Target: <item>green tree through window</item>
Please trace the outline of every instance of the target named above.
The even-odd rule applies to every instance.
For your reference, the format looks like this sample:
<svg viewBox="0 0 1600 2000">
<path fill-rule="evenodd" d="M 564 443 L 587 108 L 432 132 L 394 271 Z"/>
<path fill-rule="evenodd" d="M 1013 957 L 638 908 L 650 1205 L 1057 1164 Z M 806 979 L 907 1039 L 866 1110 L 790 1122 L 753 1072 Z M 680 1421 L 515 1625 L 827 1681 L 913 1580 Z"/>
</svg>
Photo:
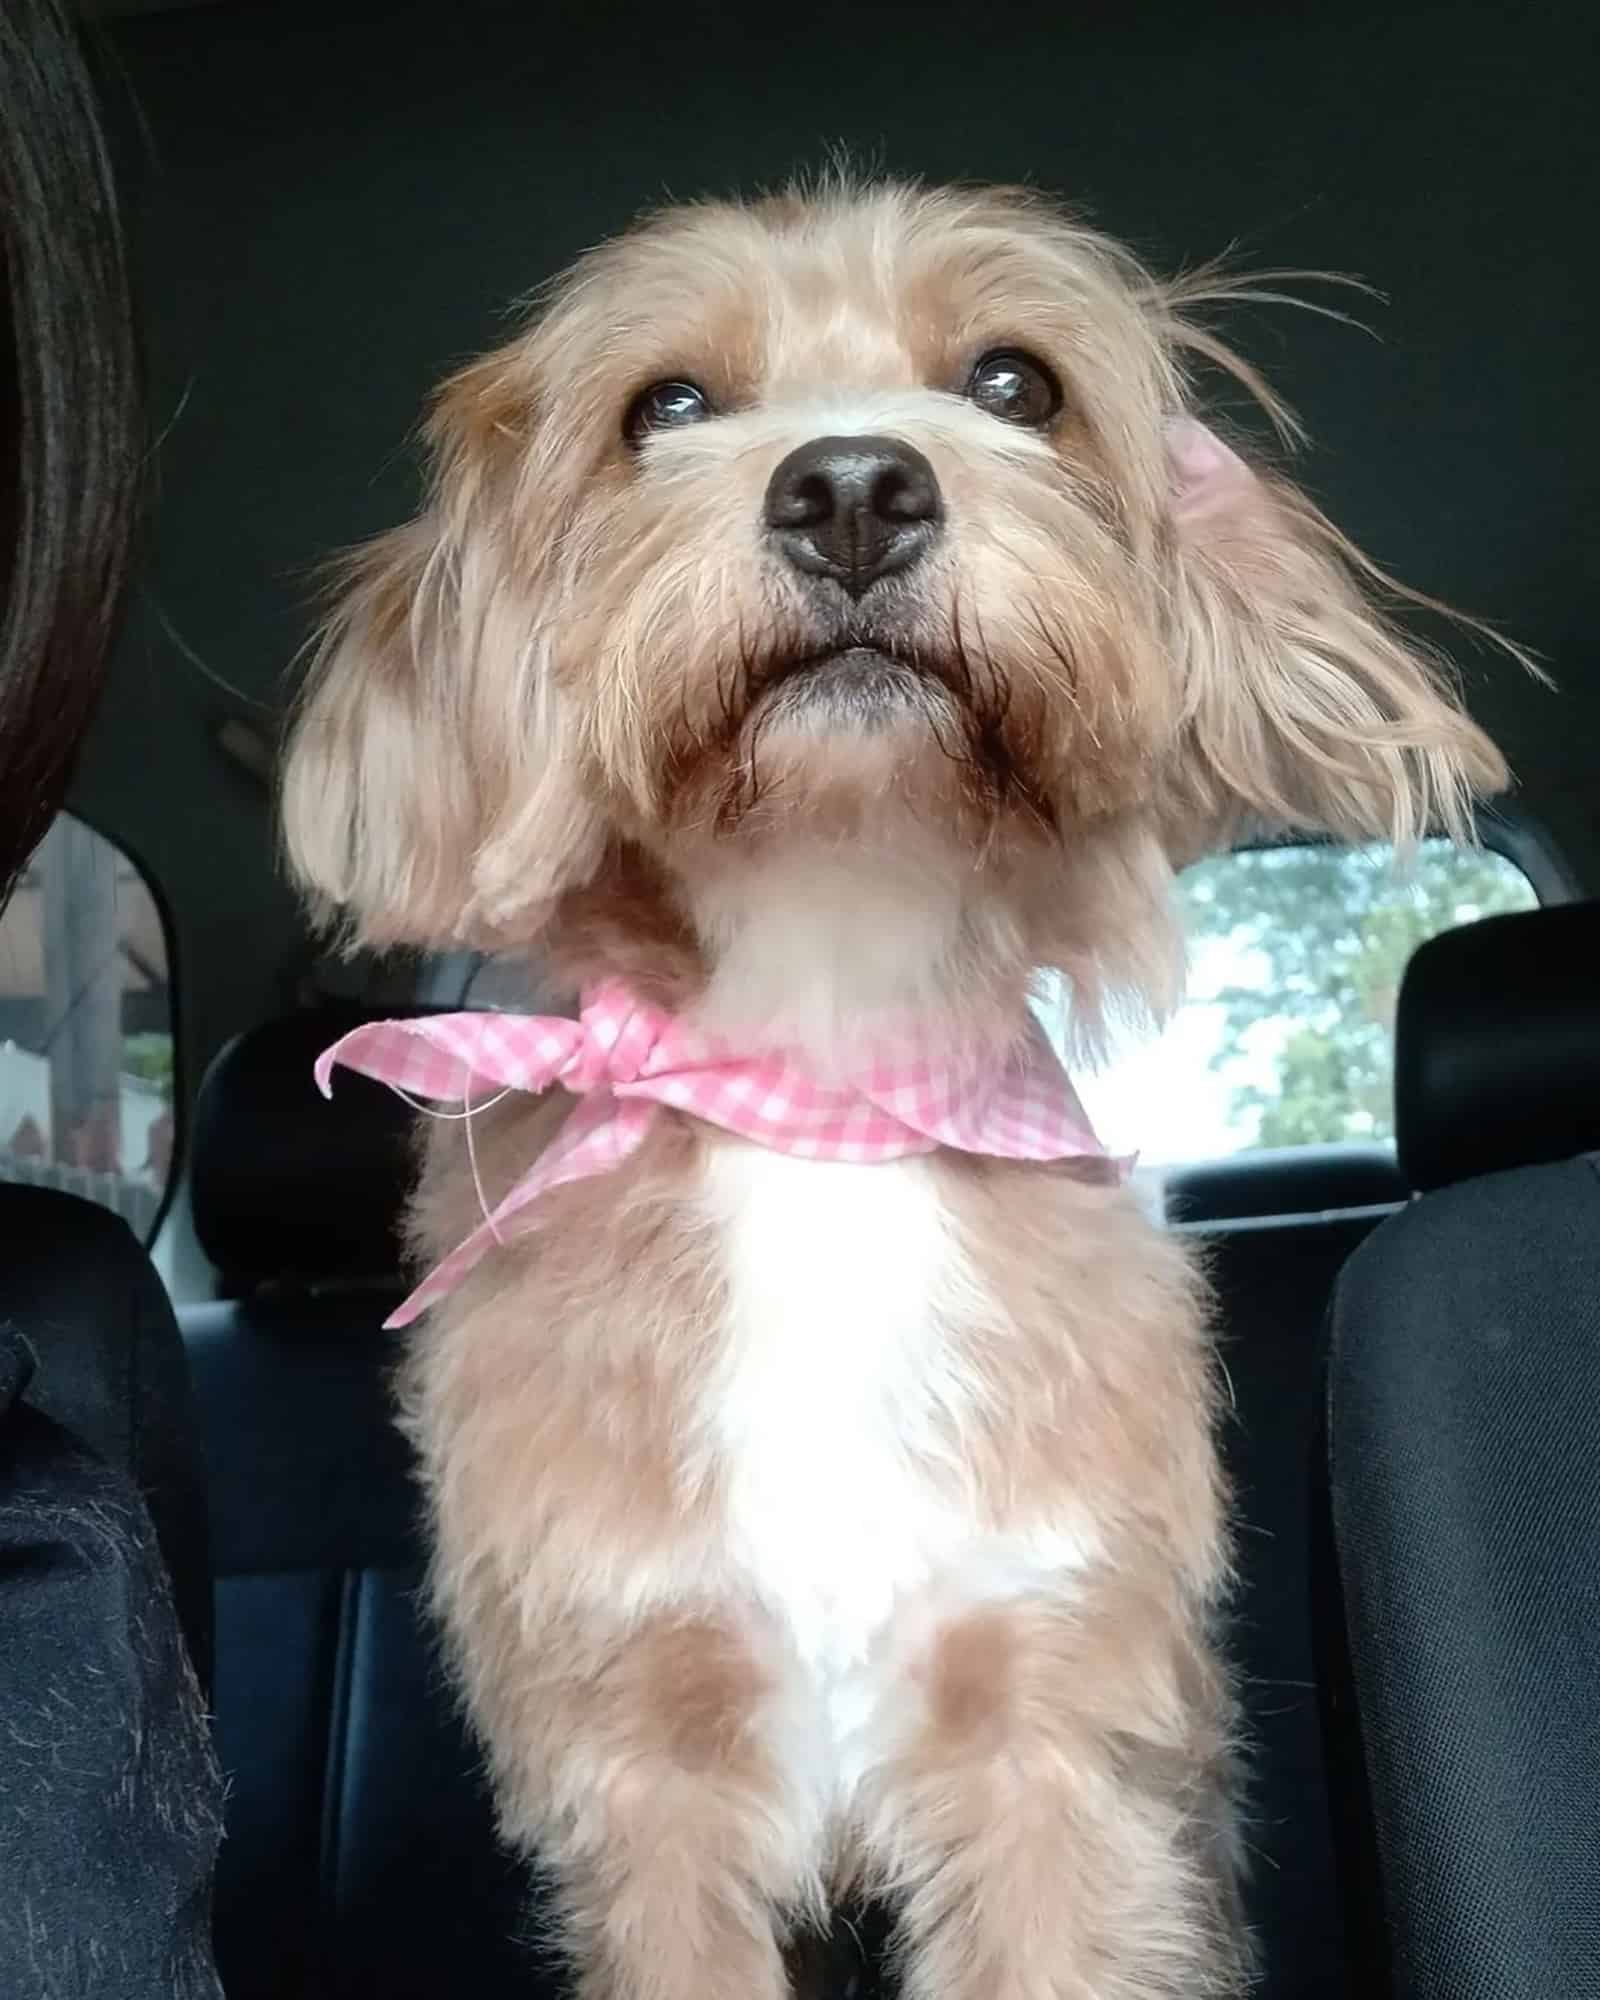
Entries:
<svg viewBox="0 0 1600 2000">
<path fill-rule="evenodd" d="M 1242 1126 L 1256 1119 L 1252 1145 L 1262 1148 L 1391 1138 L 1392 1033 L 1400 980 L 1411 952 L 1428 937 L 1483 916 L 1535 907 L 1537 896 L 1521 871 L 1500 855 L 1429 841 L 1408 867 L 1397 869 L 1388 850 L 1299 845 L 1222 855 L 1187 870 L 1180 891 L 1191 938 L 1220 940 L 1259 977 L 1224 984 L 1214 996 L 1227 1024 L 1211 1063 L 1225 1077 L 1249 1031 L 1274 1023 L 1278 1039 L 1271 1085 L 1255 1080 L 1234 1086 L 1234 1113 Z"/>
</svg>

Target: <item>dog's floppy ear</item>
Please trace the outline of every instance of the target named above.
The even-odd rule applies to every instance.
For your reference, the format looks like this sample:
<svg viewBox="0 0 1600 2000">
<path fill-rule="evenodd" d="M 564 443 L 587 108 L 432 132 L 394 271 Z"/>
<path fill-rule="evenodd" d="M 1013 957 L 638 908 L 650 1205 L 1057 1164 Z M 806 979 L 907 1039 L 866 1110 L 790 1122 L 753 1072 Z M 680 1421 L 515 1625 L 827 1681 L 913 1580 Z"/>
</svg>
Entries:
<svg viewBox="0 0 1600 2000">
<path fill-rule="evenodd" d="M 282 820 L 289 863 L 323 919 L 343 919 L 350 941 L 368 946 L 478 944 L 502 947 L 528 941 L 554 897 L 592 873 L 603 845 L 600 824 L 577 779 L 572 726 L 549 679 L 547 608 L 540 603 L 541 530 L 528 516 L 527 488 L 496 461 L 516 448 L 484 413 L 513 363 L 493 356 L 446 386 L 429 429 L 438 467 L 430 505 L 416 521 L 376 539 L 344 562 L 334 603 L 292 728 L 282 786 Z"/>
<path fill-rule="evenodd" d="M 1186 721 L 1183 816 L 1199 812 L 1199 847 L 1243 817 L 1352 838 L 1387 837 L 1403 849 L 1432 826 L 1459 837 L 1469 832 L 1471 798 L 1500 790 L 1508 776 L 1498 750 L 1468 716 L 1438 667 L 1382 614 L 1372 594 L 1387 582 L 1313 505 L 1287 483 L 1254 470 L 1213 432 L 1191 417 L 1169 420 L 1165 440 L 1177 575 L 1172 596 Z"/>
<path fill-rule="evenodd" d="M 290 736 L 283 774 L 281 816 L 289 863 L 320 919 L 345 923 L 351 940 L 379 949 L 399 943 L 434 943 L 450 936 L 470 899 L 470 868 L 474 845 L 469 773 L 449 745 L 443 709 L 453 610 L 439 600 L 455 591 L 435 575 L 441 547 L 437 524 L 426 516 L 365 546 L 342 565 L 340 596 L 321 641 Z"/>
</svg>

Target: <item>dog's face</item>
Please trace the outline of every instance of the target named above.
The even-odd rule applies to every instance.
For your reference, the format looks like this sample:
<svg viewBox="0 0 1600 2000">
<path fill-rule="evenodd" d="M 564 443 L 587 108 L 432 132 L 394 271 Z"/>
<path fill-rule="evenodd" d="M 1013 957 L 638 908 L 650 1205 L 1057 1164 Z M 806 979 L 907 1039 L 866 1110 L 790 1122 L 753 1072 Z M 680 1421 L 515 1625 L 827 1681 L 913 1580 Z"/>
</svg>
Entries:
<svg viewBox="0 0 1600 2000">
<path fill-rule="evenodd" d="M 431 418 L 435 484 L 423 517 L 360 553 L 299 724 L 285 791 L 290 847 L 304 876 L 372 942 L 530 938 L 557 900 L 627 846 L 686 880 L 806 839 L 1038 881 L 1095 853 L 1148 878 L 1227 834 L 1243 815 L 1402 838 L 1502 778 L 1495 751 L 1362 595 L 1360 559 L 1294 491 L 1253 471 L 1193 415 L 1183 358 L 1216 345 L 1184 323 L 1181 298 L 1104 240 L 1027 197 L 882 188 L 671 211 L 585 259 L 527 333 L 446 384 Z"/>
</svg>

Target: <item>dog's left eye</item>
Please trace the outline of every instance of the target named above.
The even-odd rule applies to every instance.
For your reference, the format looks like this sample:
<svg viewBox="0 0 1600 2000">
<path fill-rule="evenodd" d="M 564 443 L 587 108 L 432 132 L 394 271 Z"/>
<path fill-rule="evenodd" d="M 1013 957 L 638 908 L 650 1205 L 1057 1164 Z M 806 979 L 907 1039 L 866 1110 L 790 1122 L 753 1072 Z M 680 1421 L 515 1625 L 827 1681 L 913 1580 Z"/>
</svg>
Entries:
<svg viewBox="0 0 1600 2000">
<path fill-rule="evenodd" d="M 637 445 L 654 432 L 700 422 L 712 417 L 713 411 L 709 398 L 699 386 L 689 381 L 673 379 L 656 383 L 641 391 L 630 404 L 624 419 L 623 435 L 630 444 Z"/>
<path fill-rule="evenodd" d="M 1018 349 L 1002 349 L 985 354 L 975 366 L 965 391 L 969 400 L 988 413 L 1007 422 L 1032 427 L 1044 427 L 1061 407 L 1062 395 L 1059 380 L 1045 364 Z"/>
</svg>

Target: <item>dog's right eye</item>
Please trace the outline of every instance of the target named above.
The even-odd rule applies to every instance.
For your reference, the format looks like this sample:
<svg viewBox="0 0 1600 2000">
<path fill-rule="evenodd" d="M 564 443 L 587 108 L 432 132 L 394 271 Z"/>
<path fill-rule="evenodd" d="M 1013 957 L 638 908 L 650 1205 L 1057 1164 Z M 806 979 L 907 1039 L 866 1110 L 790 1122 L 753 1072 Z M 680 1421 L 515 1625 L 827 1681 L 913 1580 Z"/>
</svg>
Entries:
<svg viewBox="0 0 1600 2000">
<path fill-rule="evenodd" d="M 1000 420 L 1027 428 L 1044 429 L 1060 409 L 1062 400 L 1061 385 L 1051 370 L 1033 356 L 1019 349 L 998 349 L 984 355 L 976 364 L 965 393 L 976 406 Z"/>
<path fill-rule="evenodd" d="M 641 391 L 630 404 L 624 419 L 623 434 L 629 444 L 636 446 L 654 432 L 701 422 L 713 416 L 711 403 L 705 392 L 692 382 L 674 379 L 656 383 Z"/>
</svg>

